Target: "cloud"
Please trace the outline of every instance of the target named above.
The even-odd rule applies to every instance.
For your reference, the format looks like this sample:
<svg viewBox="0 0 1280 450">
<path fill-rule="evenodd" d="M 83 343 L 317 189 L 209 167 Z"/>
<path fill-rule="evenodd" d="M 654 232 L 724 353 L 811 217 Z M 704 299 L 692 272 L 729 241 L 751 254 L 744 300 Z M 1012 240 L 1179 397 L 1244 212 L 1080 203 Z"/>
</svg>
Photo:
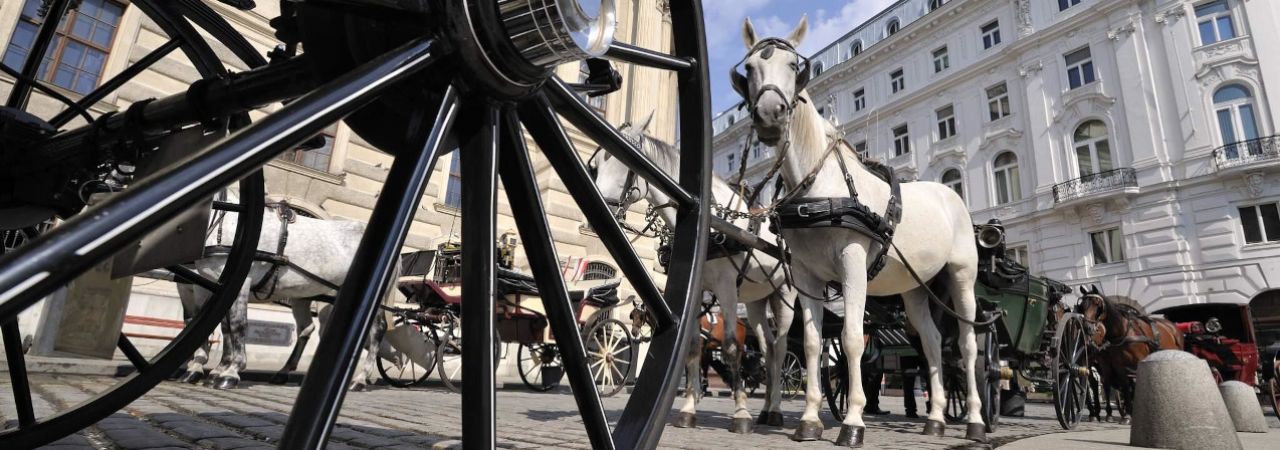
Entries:
<svg viewBox="0 0 1280 450">
<path fill-rule="evenodd" d="M 826 46 L 896 2 L 896 0 L 849 0 L 833 16 L 825 9 L 818 9 L 810 18 L 810 28 L 806 38 L 799 49 L 806 54 L 811 54 Z M 787 33 L 790 29 L 780 32 Z"/>
</svg>

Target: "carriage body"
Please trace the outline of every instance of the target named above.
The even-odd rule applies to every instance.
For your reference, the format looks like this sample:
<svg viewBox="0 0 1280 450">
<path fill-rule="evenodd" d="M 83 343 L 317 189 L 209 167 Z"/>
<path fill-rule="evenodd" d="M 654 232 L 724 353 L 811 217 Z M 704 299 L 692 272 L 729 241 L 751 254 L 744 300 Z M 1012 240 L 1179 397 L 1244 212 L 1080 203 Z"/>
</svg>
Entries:
<svg viewBox="0 0 1280 450">
<path fill-rule="evenodd" d="M 1253 318 L 1248 305 L 1229 303 L 1207 303 L 1175 306 L 1158 310 L 1153 314 L 1160 314 L 1174 322 L 1185 335 L 1185 350 L 1205 360 L 1219 381 L 1236 380 L 1256 387 L 1266 375 L 1260 372 L 1260 350 L 1256 337 Z"/>
</svg>

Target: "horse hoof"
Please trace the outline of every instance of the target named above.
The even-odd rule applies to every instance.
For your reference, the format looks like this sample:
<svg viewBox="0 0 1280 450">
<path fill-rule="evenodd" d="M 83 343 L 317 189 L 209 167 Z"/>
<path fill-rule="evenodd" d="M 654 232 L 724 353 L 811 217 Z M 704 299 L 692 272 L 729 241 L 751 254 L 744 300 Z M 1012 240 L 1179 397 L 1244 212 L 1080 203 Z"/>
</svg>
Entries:
<svg viewBox="0 0 1280 450">
<path fill-rule="evenodd" d="M 764 425 L 776 427 L 780 427 L 784 426 L 784 419 L 782 413 L 777 411 L 772 411 L 770 412 L 761 412 L 756 423 L 760 425 Z"/>
<path fill-rule="evenodd" d="M 966 439 L 982 443 L 987 443 L 988 439 L 986 433 L 986 425 L 979 423 L 968 423 L 965 438 Z"/>
<path fill-rule="evenodd" d="M 672 425 L 678 428 L 695 428 L 697 420 L 695 414 L 684 412 L 680 412 L 677 416 Z"/>
<path fill-rule="evenodd" d="M 367 388 L 365 384 L 357 384 L 350 388 L 351 393 L 352 392 L 363 392 L 367 390 Z"/>
<path fill-rule="evenodd" d="M 937 437 L 943 437 L 945 430 L 945 423 L 938 421 L 932 420 L 928 420 L 922 434 L 925 435 Z"/>
<path fill-rule="evenodd" d="M 804 421 L 802 420 L 792 437 L 792 441 L 815 441 L 820 439 L 824 428 L 821 422 L 817 421 Z"/>
<path fill-rule="evenodd" d="M 204 376 L 204 373 L 201 371 L 190 371 L 178 379 L 179 382 L 189 384 L 198 384 Z"/>
<path fill-rule="evenodd" d="M 1127 417 L 1118 420 L 1117 423 L 1121 425 L 1129 425 L 1131 420 Z"/>
<path fill-rule="evenodd" d="M 865 436 L 865 427 L 859 426 L 842 425 L 840 433 L 833 445 L 855 448 L 862 448 Z"/>
<path fill-rule="evenodd" d="M 268 382 L 273 385 L 284 385 L 288 383 L 289 379 L 288 374 L 284 373 L 276 373 Z"/>
<path fill-rule="evenodd" d="M 739 434 L 750 434 L 753 430 L 753 424 L 750 418 L 733 418 L 729 430 L 734 433 Z"/>
<path fill-rule="evenodd" d="M 213 382 L 212 386 L 214 389 L 221 390 L 227 390 L 234 389 L 237 387 L 240 380 L 238 378 L 224 377 L 219 377 Z"/>
</svg>

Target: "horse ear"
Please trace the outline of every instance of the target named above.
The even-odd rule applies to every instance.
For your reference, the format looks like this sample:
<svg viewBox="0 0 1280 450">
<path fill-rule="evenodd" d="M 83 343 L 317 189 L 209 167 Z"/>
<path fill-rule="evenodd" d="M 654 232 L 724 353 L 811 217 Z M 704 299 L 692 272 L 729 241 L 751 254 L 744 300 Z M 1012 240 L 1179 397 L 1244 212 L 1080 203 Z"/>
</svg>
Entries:
<svg viewBox="0 0 1280 450">
<path fill-rule="evenodd" d="M 742 30 L 742 36 L 744 43 L 748 50 L 753 49 L 757 41 L 756 34 L 753 25 L 749 18 L 744 18 L 744 22 Z"/>
<path fill-rule="evenodd" d="M 1088 293 L 1085 288 L 1084 286 L 1079 286 L 1079 290 L 1082 296 L 1083 295 L 1088 295 Z"/>
<path fill-rule="evenodd" d="M 798 47 L 804 39 L 807 33 L 808 29 L 807 14 L 801 17 L 801 19 L 796 28 L 792 31 L 788 37 L 788 41 L 795 47 Z"/>
<path fill-rule="evenodd" d="M 654 118 L 656 110 L 651 110 L 649 114 L 635 127 L 637 131 L 641 134 L 646 133 Z"/>
<path fill-rule="evenodd" d="M 1101 295 L 1101 293 L 1097 285 L 1091 285 L 1092 293 L 1094 294 Z"/>
</svg>

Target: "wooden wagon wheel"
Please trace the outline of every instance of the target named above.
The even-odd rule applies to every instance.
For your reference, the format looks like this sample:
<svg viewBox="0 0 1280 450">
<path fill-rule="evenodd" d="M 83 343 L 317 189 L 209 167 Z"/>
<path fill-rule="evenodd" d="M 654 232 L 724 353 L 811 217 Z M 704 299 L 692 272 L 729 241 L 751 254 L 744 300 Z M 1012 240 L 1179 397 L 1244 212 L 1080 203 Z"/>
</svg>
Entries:
<svg viewBox="0 0 1280 450">
<path fill-rule="evenodd" d="M 164 60 L 187 60 L 205 82 L 223 76 L 228 69 L 213 49 L 227 49 L 247 68 L 265 65 L 265 59 L 208 6 L 196 0 L 135 0 L 130 3 L 153 23 L 164 42 L 74 102 L 47 87 L 40 74 L 41 62 L 58 28 L 66 24 L 65 14 L 77 14 L 70 0 L 52 0 L 44 16 L 32 15 L 40 24 L 28 61 L 20 68 L 5 70 L 17 80 L 0 115 L 0 129 L 7 128 L 4 139 L 22 138 L 23 145 L 5 145 L 3 160 L 19 162 L 0 175 L 21 184 L 37 186 L 63 198 L 85 197 L 85 188 L 94 185 L 126 195 L 157 188 L 153 178 L 127 177 L 128 167 L 146 167 L 155 155 L 187 144 L 175 143 L 179 134 L 202 130 L 141 126 L 141 120 L 125 119 L 141 109 L 96 116 L 89 111 L 93 105 L 130 87 L 136 77 Z M 255 169 L 210 187 L 238 184 L 240 200 L 213 202 L 213 220 L 236 224 L 223 229 L 230 251 L 218 275 L 211 277 L 178 265 L 166 268 L 179 281 L 194 284 L 212 293 L 203 307 L 161 351 L 148 360 L 138 351 L 129 337 L 121 333 L 116 346 L 134 366 L 135 371 L 82 403 L 44 417 L 35 415 L 16 316 L 48 293 L 63 286 L 85 270 L 114 255 L 121 245 L 103 244 L 104 235 L 114 236 L 119 244 L 135 243 L 142 233 L 91 232 L 75 246 L 60 237 L 107 211 L 104 207 L 78 213 L 83 204 L 54 201 L 53 211 L 67 221 L 37 238 L 36 233 L 24 233 L 28 245 L 10 249 L 1 261 L 0 316 L 18 420 L 15 427 L 0 431 L 0 448 L 28 448 L 45 444 L 90 425 L 125 406 L 174 373 L 210 335 L 237 296 L 247 276 L 260 231 L 265 192 L 261 172 Z M 249 117 L 243 110 L 205 113 L 199 126 L 211 136 L 248 125 Z M 33 89 L 67 105 L 60 113 L 41 118 L 25 112 L 33 104 L 45 103 L 48 99 L 32 98 Z M 48 207 L 47 199 L 21 198 L 0 192 L 5 208 Z M 133 216 L 133 220 L 156 228 L 165 222 L 159 216 Z M 12 277 L 24 268 L 35 269 L 24 276 Z M 13 218 L 13 208 L 2 214 Z M 201 197 L 212 198 L 207 190 Z"/>
<path fill-rule="evenodd" d="M 601 396 L 608 397 L 615 395 L 625 387 L 632 374 L 632 369 L 637 360 L 638 352 L 636 342 L 626 326 L 620 321 L 612 318 L 598 321 L 584 333 L 588 364 L 597 388 Z"/>
<path fill-rule="evenodd" d="M 539 392 L 548 391 L 555 387 L 556 380 L 545 378 L 547 374 L 545 369 L 552 369 L 553 374 L 556 370 L 563 371 L 563 364 L 556 344 L 536 343 L 521 343 L 517 353 L 517 367 L 521 380 L 529 389 Z"/>
<path fill-rule="evenodd" d="M 831 413 L 838 421 L 842 422 L 849 406 L 848 393 L 850 375 L 848 371 L 847 360 L 843 350 L 841 338 L 824 339 L 823 353 L 820 357 L 820 378 L 822 382 L 820 386 L 827 401 Z"/>
<path fill-rule="evenodd" d="M 422 340 L 425 344 L 423 352 L 416 360 L 425 363 L 420 364 L 412 357 L 403 351 L 396 351 L 388 358 L 381 355 L 377 358 L 377 368 L 383 380 L 392 386 L 402 388 L 421 385 L 429 378 L 436 368 L 439 354 L 440 341 L 433 327 L 421 325 L 416 323 L 400 322 L 398 326 L 412 327 L 415 337 Z"/>
<path fill-rule="evenodd" d="M 1089 343 L 1084 318 L 1078 314 L 1068 313 L 1058 322 L 1053 341 L 1053 355 L 1052 372 L 1054 384 L 1052 392 L 1055 412 L 1060 425 L 1065 429 L 1070 430 L 1078 426 L 1085 403 L 1090 371 L 1088 352 Z"/>
</svg>

